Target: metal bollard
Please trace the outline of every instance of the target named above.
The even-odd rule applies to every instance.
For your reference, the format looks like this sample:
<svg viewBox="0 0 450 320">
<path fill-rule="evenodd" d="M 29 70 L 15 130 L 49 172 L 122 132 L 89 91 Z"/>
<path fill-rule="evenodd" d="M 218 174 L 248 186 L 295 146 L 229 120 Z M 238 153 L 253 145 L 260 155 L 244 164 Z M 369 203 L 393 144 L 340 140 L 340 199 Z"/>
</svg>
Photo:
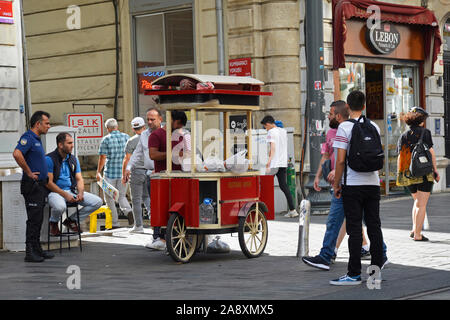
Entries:
<svg viewBox="0 0 450 320">
<path fill-rule="evenodd" d="M 300 205 L 299 226 L 298 246 L 297 255 L 296 255 L 299 259 L 303 257 L 308 255 L 309 251 L 309 226 L 310 222 L 311 204 L 310 200 L 302 200 Z"/>
</svg>

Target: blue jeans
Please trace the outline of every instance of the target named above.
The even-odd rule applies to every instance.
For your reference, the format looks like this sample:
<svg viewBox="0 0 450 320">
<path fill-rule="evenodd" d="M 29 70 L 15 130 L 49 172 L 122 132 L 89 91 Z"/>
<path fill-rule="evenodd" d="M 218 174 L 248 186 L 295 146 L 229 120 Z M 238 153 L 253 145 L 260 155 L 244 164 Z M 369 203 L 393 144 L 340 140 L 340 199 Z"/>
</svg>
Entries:
<svg viewBox="0 0 450 320">
<path fill-rule="evenodd" d="M 340 199 L 335 198 L 333 190 L 330 191 L 332 197 L 330 209 L 327 220 L 326 225 L 326 231 L 324 236 L 323 245 L 319 254 L 319 256 L 327 262 L 330 263 L 335 249 L 338 235 L 342 225 L 345 218 L 345 214 L 344 209 L 342 195 Z M 383 240 L 383 257 L 386 257 L 387 247 Z"/>
<path fill-rule="evenodd" d="M 101 198 L 93 194 L 84 191 L 83 200 L 78 204 L 83 207 L 79 210 L 79 214 L 80 224 L 90 214 L 95 211 L 103 205 L 103 202 Z M 48 202 L 51 209 L 51 216 L 49 220 L 52 222 L 58 222 L 61 217 L 62 213 L 66 210 L 66 200 L 62 196 L 55 192 L 51 192 L 48 196 Z M 76 221 L 75 213 L 69 217 L 72 221 Z M 70 191 L 66 191 L 73 195 L 75 195 Z"/>
<path fill-rule="evenodd" d="M 339 234 L 340 229 L 345 218 L 344 208 L 343 203 L 342 197 L 338 199 L 335 197 L 333 191 L 330 192 L 332 196 L 330 209 L 327 220 L 326 225 L 326 231 L 324 236 L 323 245 L 319 255 L 319 256 L 330 264 L 336 246 L 337 238 Z"/>
</svg>

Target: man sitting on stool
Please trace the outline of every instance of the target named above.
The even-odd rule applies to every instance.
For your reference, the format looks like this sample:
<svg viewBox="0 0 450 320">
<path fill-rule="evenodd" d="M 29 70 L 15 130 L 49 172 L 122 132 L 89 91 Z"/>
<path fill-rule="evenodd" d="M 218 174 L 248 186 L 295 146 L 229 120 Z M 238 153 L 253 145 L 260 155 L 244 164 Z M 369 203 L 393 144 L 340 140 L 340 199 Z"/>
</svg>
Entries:
<svg viewBox="0 0 450 320">
<path fill-rule="evenodd" d="M 57 149 L 46 156 L 49 181 L 47 187 L 51 192 L 48 197 L 48 202 L 51 209 L 51 217 L 49 218 L 50 228 L 50 235 L 55 236 L 60 235 L 60 231 L 58 226 L 58 222 L 66 208 L 66 203 L 77 203 L 83 207 L 79 212 L 79 219 L 81 223 L 89 214 L 95 211 L 102 206 L 103 202 L 100 197 L 84 191 L 84 184 L 78 159 L 71 154 L 74 146 L 74 140 L 69 133 L 63 132 L 56 137 Z M 76 222 L 76 216 L 67 218 L 63 223 L 67 228 L 74 232 L 82 231 Z"/>
</svg>

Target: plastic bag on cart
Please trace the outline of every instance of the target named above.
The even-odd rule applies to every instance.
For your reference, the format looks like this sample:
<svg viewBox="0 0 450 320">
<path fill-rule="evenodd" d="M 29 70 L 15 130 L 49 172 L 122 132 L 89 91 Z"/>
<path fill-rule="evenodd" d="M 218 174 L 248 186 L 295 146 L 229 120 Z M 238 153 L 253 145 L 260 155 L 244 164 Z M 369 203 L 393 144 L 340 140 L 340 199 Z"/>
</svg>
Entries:
<svg viewBox="0 0 450 320">
<path fill-rule="evenodd" d="M 223 161 L 217 157 L 213 156 L 210 156 L 206 158 L 203 164 L 204 164 L 204 168 L 209 172 L 225 172 L 226 170 Z"/>
<path fill-rule="evenodd" d="M 207 253 L 228 253 L 230 252 L 230 248 L 228 244 L 222 241 L 220 241 L 220 236 L 216 236 L 216 240 L 215 238 L 207 247 Z"/>
<path fill-rule="evenodd" d="M 191 170 L 191 157 L 184 157 L 181 163 L 181 167 L 183 172 L 190 172 Z M 204 166 L 204 164 L 199 154 L 197 154 L 196 157 L 196 171 L 199 172 L 205 172 L 206 170 Z"/>
<path fill-rule="evenodd" d="M 249 162 L 246 158 L 247 150 L 243 150 L 225 160 L 225 165 L 226 169 L 231 171 L 234 173 L 242 173 L 247 171 L 249 166 Z"/>
</svg>

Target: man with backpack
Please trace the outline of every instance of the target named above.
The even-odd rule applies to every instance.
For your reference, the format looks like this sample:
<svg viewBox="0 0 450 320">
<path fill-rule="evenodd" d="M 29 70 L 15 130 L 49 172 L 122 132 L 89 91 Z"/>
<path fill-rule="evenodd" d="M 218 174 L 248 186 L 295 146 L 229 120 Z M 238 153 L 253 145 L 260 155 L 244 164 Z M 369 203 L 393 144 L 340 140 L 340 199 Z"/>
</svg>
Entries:
<svg viewBox="0 0 450 320">
<path fill-rule="evenodd" d="M 335 166 L 334 195 L 338 200 L 342 196 L 346 221 L 346 228 L 349 236 L 348 245 L 350 254 L 347 274 L 329 282 L 333 285 L 357 285 L 361 283 L 362 222 L 364 218 L 367 227 L 367 231 L 370 241 L 371 265 L 378 266 L 381 271 L 386 259 L 383 255 L 383 238 L 379 214 L 380 186 L 378 171 L 383 167 L 384 153 L 381 145 L 380 130 L 378 126 L 365 117 L 362 113 L 365 107 L 365 94 L 359 91 L 351 91 L 346 100 L 350 110 L 350 120 L 343 122 L 339 126 L 333 147 L 337 149 L 337 160 Z"/>
</svg>

